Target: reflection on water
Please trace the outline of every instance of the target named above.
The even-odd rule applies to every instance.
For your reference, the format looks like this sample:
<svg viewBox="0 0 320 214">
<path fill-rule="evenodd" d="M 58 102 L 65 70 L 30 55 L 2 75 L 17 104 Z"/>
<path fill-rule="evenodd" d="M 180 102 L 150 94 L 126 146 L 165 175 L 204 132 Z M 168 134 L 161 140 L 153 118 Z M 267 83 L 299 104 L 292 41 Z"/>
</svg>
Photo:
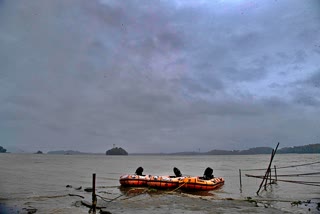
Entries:
<svg viewBox="0 0 320 214">
<path fill-rule="evenodd" d="M 152 194 L 152 191 L 148 191 L 148 188 L 146 187 L 121 187 L 120 185 L 119 189 L 122 194 L 126 196 L 130 196 L 129 197 L 138 195 L 146 193 L 150 193 L 151 192 Z M 154 192 L 156 192 L 155 190 Z"/>
<path fill-rule="evenodd" d="M 188 191 L 179 189 L 177 190 L 171 189 L 166 190 L 150 188 L 146 187 L 124 187 L 120 186 L 119 189 L 122 194 L 126 196 L 134 196 L 142 194 L 156 195 L 165 194 L 173 194 L 171 193 L 180 194 L 198 196 L 207 196 L 214 197 L 215 195 L 213 191 Z"/>
<path fill-rule="evenodd" d="M 128 197 L 137 196 L 125 202 L 131 203 L 141 197 L 149 203 L 152 210 L 153 199 L 173 207 L 165 201 L 173 196 L 178 203 L 188 203 L 185 196 L 194 196 L 196 201 L 192 201 L 195 205 L 205 198 L 210 198 L 209 201 L 230 198 L 235 199 L 232 203 L 239 199 L 244 199 L 248 197 L 258 197 L 254 194 L 258 189 L 261 179 L 246 177 L 242 174 L 242 192 L 240 192 L 239 175 L 239 169 L 267 168 L 270 155 L 218 156 L 116 156 L 94 155 L 47 155 L 25 154 L 0 154 L 0 168 L 1 174 L 0 179 L 0 203 L 12 204 L 22 206 L 28 203 L 34 206 L 39 206 L 42 211 L 49 211 L 57 208 L 52 206 L 68 207 L 68 212 L 73 212 L 70 207 L 76 197 L 43 199 L 41 204 L 34 202 L 33 198 L 45 196 L 53 196 L 73 194 L 80 194 L 90 200 L 91 194 L 83 191 L 83 189 L 92 185 L 92 172 L 97 174 L 97 189 L 112 199 L 122 194 Z M 156 175 L 171 175 L 173 167 L 178 167 L 181 171 L 183 176 L 201 176 L 207 167 L 214 169 L 214 177 L 225 177 L 225 184 L 219 189 L 215 191 L 184 193 L 180 189 L 169 195 L 167 191 L 155 190 L 144 188 L 119 188 L 119 177 L 124 174 L 133 173 L 138 166 L 143 166 L 145 174 Z M 315 187 L 297 184 L 279 182 L 260 194 L 260 198 L 276 201 L 304 201 L 319 197 L 320 193 L 319 187 Z M 273 163 L 278 167 L 304 163 L 315 162 L 319 160 L 319 154 L 299 155 L 289 155 L 277 154 Z M 320 164 L 278 170 L 277 174 L 290 174 L 320 172 Z M 281 211 L 294 209 L 290 203 L 282 203 L 272 202 L 272 206 Z M 300 177 L 298 179 L 319 181 L 319 176 Z M 66 188 L 66 184 L 78 187 L 83 186 L 82 191 L 71 188 Z M 265 171 L 254 171 L 249 174 L 262 175 Z M 258 210 L 249 210 L 239 205 L 242 211 L 253 212 Z M 145 209 L 142 204 L 138 211 Z M 88 213 L 86 209 L 82 208 L 84 213 Z M 191 207 L 185 207 L 186 211 Z M 171 209 L 179 209 L 174 207 Z"/>
</svg>

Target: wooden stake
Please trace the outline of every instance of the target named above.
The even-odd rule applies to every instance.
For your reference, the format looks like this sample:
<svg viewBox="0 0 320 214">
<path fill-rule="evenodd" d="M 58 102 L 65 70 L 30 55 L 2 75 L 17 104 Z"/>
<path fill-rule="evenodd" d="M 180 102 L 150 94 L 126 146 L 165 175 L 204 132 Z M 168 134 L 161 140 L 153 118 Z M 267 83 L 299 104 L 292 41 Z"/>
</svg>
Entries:
<svg viewBox="0 0 320 214">
<path fill-rule="evenodd" d="M 241 173 L 241 169 L 239 169 L 239 173 L 240 185 L 240 191 L 242 194 L 242 186 Z"/>
<path fill-rule="evenodd" d="M 96 214 L 96 208 L 97 200 L 95 192 L 96 184 L 96 175 L 94 172 L 92 175 L 92 213 L 95 214 Z"/>
<path fill-rule="evenodd" d="M 277 182 L 277 176 L 276 165 L 274 165 L 275 175 L 275 182 Z"/>
</svg>

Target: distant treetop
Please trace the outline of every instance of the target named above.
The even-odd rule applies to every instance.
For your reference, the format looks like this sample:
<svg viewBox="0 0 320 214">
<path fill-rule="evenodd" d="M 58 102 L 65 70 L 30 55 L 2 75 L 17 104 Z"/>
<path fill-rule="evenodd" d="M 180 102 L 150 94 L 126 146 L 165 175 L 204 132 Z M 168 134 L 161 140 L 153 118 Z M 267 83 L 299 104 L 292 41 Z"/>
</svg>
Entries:
<svg viewBox="0 0 320 214">
<path fill-rule="evenodd" d="M 302 146 L 286 147 L 279 150 L 279 153 L 320 153 L 320 144 L 311 144 Z"/>
<path fill-rule="evenodd" d="M 107 151 L 106 150 L 106 155 L 128 155 L 128 152 L 123 149 L 124 148 L 118 147 L 116 147 L 111 149 Z"/>
<path fill-rule="evenodd" d="M 7 150 L 5 149 L 1 146 L 0 147 L 0 153 L 6 153 Z"/>
</svg>

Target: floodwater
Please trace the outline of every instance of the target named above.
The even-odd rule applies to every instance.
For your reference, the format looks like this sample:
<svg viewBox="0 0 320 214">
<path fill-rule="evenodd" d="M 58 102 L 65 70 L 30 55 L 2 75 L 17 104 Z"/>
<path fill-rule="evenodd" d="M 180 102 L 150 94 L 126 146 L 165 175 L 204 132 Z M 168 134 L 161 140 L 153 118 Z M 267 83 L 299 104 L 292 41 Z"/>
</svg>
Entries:
<svg viewBox="0 0 320 214">
<path fill-rule="evenodd" d="M 105 201 L 99 199 L 98 203 L 112 213 L 241 213 L 318 213 L 317 203 L 320 197 L 320 187 L 293 183 L 279 182 L 268 187 L 267 191 L 262 189 L 258 197 L 256 193 L 262 179 L 248 177 L 244 174 L 263 175 L 266 171 L 245 171 L 245 169 L 254 169 L 267 168 L 271 155 L 216 156 L 116 156 L 94 155 L 59 155 L 37 154 L 0 154 L 0 213 L 26 213 L 34 208 L 39 213 L 87 213 L 90 209 L 80 204 L 81 200 L 91 201 L 91 193 L 85 192 L 84 188 L 92 186 L 92 174 L 96 173 L 97 194 L 105 199 Z M 225 177 L 225 184 L 220 189 L 208 192 L 192 193 L 187 193 L 179 191 L 159 191 L 136 188 L 120 188 L 119 177 L 124 174 L 134 173 L 138 166 L 144 167 L 144 174 L 161 175 L 173 175 L 173 167 L 178 167 L 184 176 L 202 175 L 206 167 L 214 168 L 214 177 Z M 279 167 L 318 162 L 320 154 L 276 154 L 272 166 L 277 165 L 277 175 L 320 172 L 320 163 L 316 164 L 286 168 Z M 310 176 L 288 177 L 278 177 L 278 179 L 320 182 L 319 174 Z M 311 203 L 294 206 L 290 202 L 311 200 Z M 240 192 L 239 169 L 242 169 L 242 190 Z M 248 202 L 246 197 L 250 197 L 258 202 Z M 110 202 L 106 202 L 110 199 L 116 199 Z M 67 185 L 73 186 L 67 189 Z"/>
</svg>

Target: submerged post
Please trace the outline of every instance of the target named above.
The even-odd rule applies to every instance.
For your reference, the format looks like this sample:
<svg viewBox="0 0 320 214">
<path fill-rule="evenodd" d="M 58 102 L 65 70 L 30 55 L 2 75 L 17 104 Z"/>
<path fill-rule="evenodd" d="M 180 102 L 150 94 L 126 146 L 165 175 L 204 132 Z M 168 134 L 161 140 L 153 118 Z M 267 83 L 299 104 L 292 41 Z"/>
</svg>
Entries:
<svg viewBox="0 0 320 214">
<path fill-rule="evenodd" d="M 277 176 L 276 165 L 274 165 L 275 177 L 275 182 L 277 182 Z"/>
<path fill-rule="evenodd" d="M 271 167 L 269 171 L 271 171 L 269 173 L 270 175 L 269 184 L 272 184 L 272 173 L 271 175 L 272 172 Z"/>
<path fill-rule="evenodd" d="M 242 194 L 242 186 L 241 173 L 241 169 L 239 169 L 239 173 L 240 185 L 240 191 Z"/>
<path fill-rule="evenodd" d="M 96 208 L 97 200 L 95 192 L 96 184 L 96 175 L 94 172 L 92 175 L 92 213 L 95 214 L 96 214 Z"/>
</svg>

